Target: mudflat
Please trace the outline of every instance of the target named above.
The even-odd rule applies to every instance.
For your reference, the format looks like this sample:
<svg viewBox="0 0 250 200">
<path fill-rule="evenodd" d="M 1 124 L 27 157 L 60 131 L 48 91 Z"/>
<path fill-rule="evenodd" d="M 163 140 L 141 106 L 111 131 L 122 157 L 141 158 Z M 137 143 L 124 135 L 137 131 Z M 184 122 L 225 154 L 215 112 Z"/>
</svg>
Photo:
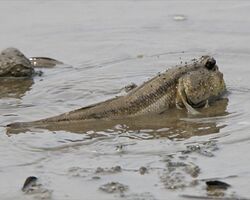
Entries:
<svg viewBox="0 0 250 200">
<path fill-rule="evenodd" d="M 83 195 L 87 199 L 179 199 L 206 198 L 249 199 L 249 137 L 250 119 L 249 102 L 249 41 L 249 2 L 241 0 L 227 2 L 223 1 L 147 1 L 126 1 L 117 1 L 3 1 L 0 8 L 1 34 L 0 50 L 11 46 L 16 47 L 29 57 L 40 56 L 58 59 L 66 63 L 52 68 L 43 68 L 43 76 L 36 76 L 31 80 L 13 80 L 9 83 L 2 79 L 0 98 L 0 152 L 1 162 L 0 167 L 1 183 L 0 193 L 2 199 L 82 199 Z M 183 64 L 187 61 L 207 54 L 215 58 L 220 70 L 223 74 L 229 95 L 204 109 L 199 116 L 193 116 L 182 110 L 167 113 L 168 118 L 153 116 L 149 118 L 142 117 L 135 120 L 117 121 L 104 127 L 103 122 L 91 124 L 88 128 L 93 127 L 91 131 L 82 131 L 84 124 L 74 124 L 68 129 L 60 130 L 35 129 L 24 133 L 9 136 L 5 134 L 7 124 L 19 121 L 32 121 L 50 117 L 122 95 L 121 89 L 132 82 L 138 85 L 175 65 Z M 23 192 L 22 187 L 28 176 L 32 178 L 35 190 L 24 189 L 33 192 Z M 220 186 L 211 189 L 211 183 L 215 183 Z"/>
</svg>

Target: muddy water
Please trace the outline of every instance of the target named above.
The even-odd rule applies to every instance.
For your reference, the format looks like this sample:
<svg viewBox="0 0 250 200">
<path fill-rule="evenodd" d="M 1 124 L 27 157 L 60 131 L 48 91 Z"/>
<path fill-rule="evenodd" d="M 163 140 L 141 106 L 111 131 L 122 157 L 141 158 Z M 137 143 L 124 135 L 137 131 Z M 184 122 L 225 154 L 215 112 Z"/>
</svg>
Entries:
<svg viewBox="0 0 250 200">
<path fill-rule="evenodd" d="M 233 1 L 134 1 L 0 1 L 0 50 L 13 45 L 29 56 L 46 56 L 55 58 L 67 63 L 51 69 L 42 69 L 45 75 L 29 80 L 1 80 L 0 90 L 0 186 L 1 199 L 108 199 L 188 199 L 217 196 L 232 199 L 249 199 L 250 157 L 249 153 L 250 143 L 250 110 L 250 89 L 249 85 L 250 39 L 249 16 L 250 2 L 237 0 Z M 163 118 L 154 117 L 114 123 L 104 126 L 101 122 L 91 125 L 88 131 L 84 131 L 79 124 L 63 131 L 44 130 L 40 129 L 7 137 L 4 125 L 16 121 L 28 121 L 52 116 L 113 97 L 122 93 L 121 89 L 132 82 L 139 84 L 168 67 L 204 54 L 213 55 L 224 74 L 228 90 L 228 98 L 217 102 L 197 117 L 189 116 L 182 112 L 170 112 Z M 20 190 L 27 176 L 37 176 L 40 184 L 33 192 L 25 194 Z M 205 181 L 214 179 L 228 183 L 232 186 L 226 190 L 207 190 Z"/>
</svg>

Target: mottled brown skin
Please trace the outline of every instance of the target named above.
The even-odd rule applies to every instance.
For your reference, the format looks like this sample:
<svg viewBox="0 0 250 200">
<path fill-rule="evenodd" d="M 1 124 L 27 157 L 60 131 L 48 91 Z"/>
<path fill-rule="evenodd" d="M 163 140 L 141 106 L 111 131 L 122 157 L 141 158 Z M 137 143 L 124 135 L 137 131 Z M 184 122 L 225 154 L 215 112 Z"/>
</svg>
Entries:
<svg viewBox="0 0 250 200">
<path fill-rule="evenodd" d="M 145 83 L 129 92 L 127 95 L 118 97 L 99 103 L 53 117 L 32 122 L 16 123 L 10 124 L 9 127 L 14 127 L 40 125 L 63 123 L 64 122 L 68 123 L 78 121 L 85 121 L 99 119 L 116 119 L 135 116 L 144 115 L 151 113 L 162 113 L 172 108 L 176 107 L 180 109 L 186 108 L 188 112 L 194 114 L 198 113 L 194 108 L 207 106 L 209 102 L 215 98 L 213 97 L 218 97 L 226 90 L 222 72 L 219 71 L 215 61 L 212 57 L 204 56 L 197 60 L 193 60 L 193 62 L 184 66 L 177 67 L 170 69 L 163 73 L 158 75 Z"/>
</svg>

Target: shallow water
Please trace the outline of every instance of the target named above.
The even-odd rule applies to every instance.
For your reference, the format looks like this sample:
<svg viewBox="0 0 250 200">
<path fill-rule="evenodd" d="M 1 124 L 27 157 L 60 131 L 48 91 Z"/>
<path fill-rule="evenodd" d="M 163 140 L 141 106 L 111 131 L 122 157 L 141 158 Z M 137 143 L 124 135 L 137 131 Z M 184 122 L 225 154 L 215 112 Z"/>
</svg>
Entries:
<svg viewBox="0 0 250 200">
<path fill-rule="evenodd" d="M 0 90 L 0 142 L 0 189 L 1 199 L 144 199 L 186 199 L 193 196 L 222 196 L 230 198 L 250 198 L 248 182 L 250 177 L 249 133 L 250 123 L 249 99 L 250 95 L 249 78 L 250 44 L 249 12 L 250 2 L 242 0 L 226 1 L 153 1 L 45 1 L 1 1 L 0 12 L 1 29 L 0 50 L 13 45 L 29 56 L 45 56 L 55 58 L 66 63 L 51 69 L 43 69 L 44 75 L 33 79 L 6 83 L 1 81 Z M 57 131 L 39 130 L 8 136 L 3 126 L 14 121 L 28 121 L 48 117 L 120 95 L 122 88 L 132 82 L 139 84 L 169 67 L 205 54 L 209 54 L 215 57 L 220 68 L 224 75 L 229 93 L 228 100 L 218 102 L 203 113 L 201 117 L 195 118 L 182 114 L 170 114 L 169 119 L 138 120 L 133 124 L 129 124 L 133 129 L 121 122 L 99 130 L 100 124 L 94 125 L 93 130 L 83 134 L 73 133 L 69 131 Z M 34 194 L 25 194 L 20 190 L 27 176 L 37 176 L 42 185 L 43 190 Z M 221 180 L 231 185 L 229 189 L 220 193 L 214 194 L 206 190 L 205 180 L 209 179 Z M 118 182 L 125 185 L 110 193 L 103 191 L 109 182 Z"/>
</svg>

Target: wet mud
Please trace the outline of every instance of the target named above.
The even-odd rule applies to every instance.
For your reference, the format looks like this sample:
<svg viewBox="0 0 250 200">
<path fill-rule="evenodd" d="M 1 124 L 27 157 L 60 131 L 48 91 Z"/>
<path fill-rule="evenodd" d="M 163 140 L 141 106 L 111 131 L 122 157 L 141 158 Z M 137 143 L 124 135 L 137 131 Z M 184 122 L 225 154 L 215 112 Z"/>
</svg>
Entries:
<svg viewBox="0 0 250 200">
<path fill-rule="evenodd" d="M 250 171 L 249 141 L 250 120 L 249 53 L 249 15 L 250 3 L 244 0 L 230 1 L 205 1 L 201 4 L 197 1 L 126 1 L 21 1 L 2 1 L 0 9 L 1 33 L 0 50 L 12 46 L 17 47 L 32 58 L 41 55 L 47 58 L 55 58 L 66 63 L 56 67 L 42 68 L 43 73 L 41 77 L 35 76 L 31 79 L 0 79 L 0 185 L 0 197 L 5 200 L 22 199 L 74 200 L 89 199 L 159 200 L 168 199 L 182 200 L 187 199 L 218 199 L 222 200 L 241 199 L 250 199 L 249 186 Z M 217 63 L 224 75 L 227 87 L 227 95 L 202 111 L 200 116 L 192 116 L 183 111 L 172 110 L 159 116 L 153 116 L 113 121 L 104 121 L 83 123 L 61 124 L 57 126 L 37 127 L 19 130 L 6 134 L 6 125 L 18 121 L 31 121 L 49 117 L 121 95 L 168 68 L 201 55 L 210 55 L 216 58 Z"/>
</svg>

